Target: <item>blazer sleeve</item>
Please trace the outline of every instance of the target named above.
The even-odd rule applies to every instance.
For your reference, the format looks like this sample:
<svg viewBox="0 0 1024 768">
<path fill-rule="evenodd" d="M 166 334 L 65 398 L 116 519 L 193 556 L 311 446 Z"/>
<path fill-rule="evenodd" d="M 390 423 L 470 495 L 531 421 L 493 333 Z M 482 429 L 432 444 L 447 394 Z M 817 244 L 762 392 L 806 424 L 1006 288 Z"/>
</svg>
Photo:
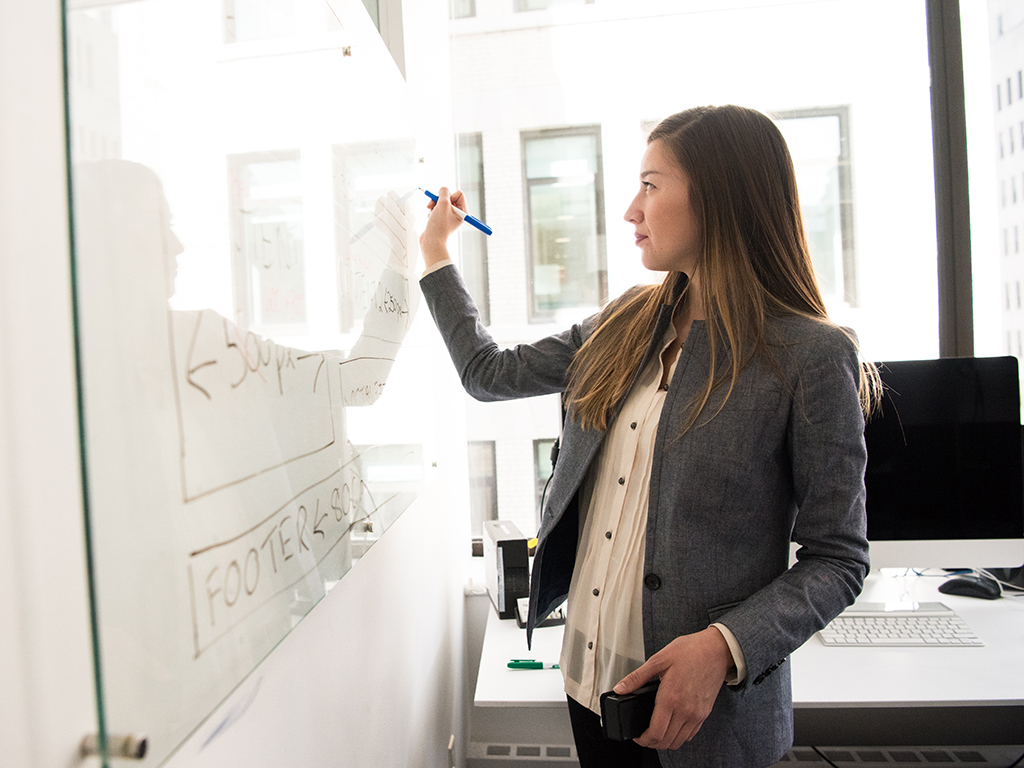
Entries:
<svg viewBox="0 0 1024 768">
<path fill-rule="evenodd" d="M 799 367 L 788 424 L 787 439 L 797 513 L 791 539 L 798 544 L 797 563 L 720 619 L 734 632 L 743 650 L 750 680 L 755 685 L 778 668 L 791 653 L 857 598 L 869 569 L 864 480 L 867 455 L 863 437 L 864 421 L 858 393 L 860 365 L 854 343 L 842 331 L 828 326 L 809 347 Z"/>
<path fill-rule="evenodd" d="M 528 397 L 563 392 L 567 383 L 569 365 L 583 342 L 585 334 L 596 323 L 593 317 L 563 332 L 530 344 L 521 344 L 509 349 L 500 349 L 482 323 L 477 308 L 455 266 L 446 266 L 423 277 L 420 282 L 425 301 L 445 343 L 464 388 L 476 400 L 491 401 Z"/>
</svg>

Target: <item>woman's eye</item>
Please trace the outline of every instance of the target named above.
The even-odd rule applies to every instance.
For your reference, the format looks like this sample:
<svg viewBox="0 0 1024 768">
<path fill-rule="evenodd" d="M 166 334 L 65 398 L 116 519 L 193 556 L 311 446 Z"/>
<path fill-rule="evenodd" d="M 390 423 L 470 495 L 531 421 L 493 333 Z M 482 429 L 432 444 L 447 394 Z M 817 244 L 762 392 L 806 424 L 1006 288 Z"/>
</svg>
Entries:
<svg viewBox="0 0 1024 768">
<path fill-rule="evenodd" d="M 645 191 L 654 188 L 653 184 L 647 181 L 641 181 L 642 185 L 645 190 Z"/>
</svg>

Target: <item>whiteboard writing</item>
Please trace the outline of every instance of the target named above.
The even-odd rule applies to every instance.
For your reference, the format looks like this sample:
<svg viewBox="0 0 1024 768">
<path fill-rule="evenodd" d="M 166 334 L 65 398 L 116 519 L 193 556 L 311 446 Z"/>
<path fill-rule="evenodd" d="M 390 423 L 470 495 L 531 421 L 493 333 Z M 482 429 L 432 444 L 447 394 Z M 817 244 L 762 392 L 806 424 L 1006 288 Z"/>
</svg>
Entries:
<svg viewBox="0 0 1024 768">
<path fill-rule="evenodd" d="M 189 501 L 324 449 L 335 442 L 330 389 L 324 370 L 326 358 L 325 353 L 302 353 L 245 331 L 211 310 L 171 312 L 171 349 L 174 368 L 181 449 L 181 475 L 184 501 Z"/>
</svg>

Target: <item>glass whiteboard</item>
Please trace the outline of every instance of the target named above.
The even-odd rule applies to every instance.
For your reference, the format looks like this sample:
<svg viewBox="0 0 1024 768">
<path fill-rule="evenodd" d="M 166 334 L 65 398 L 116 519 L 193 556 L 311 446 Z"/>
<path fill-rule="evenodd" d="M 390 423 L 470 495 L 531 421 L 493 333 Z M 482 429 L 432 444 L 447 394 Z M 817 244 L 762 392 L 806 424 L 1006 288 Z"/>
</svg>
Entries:
<svg viewBox="0 0 1024 768">
<path fill-rule="evenodd" d="M 404 82 L 360 0 L 144 0 L 128 3 L 72 3 L 68 11 L 68 72 L 77 340 L 80 355 L 89 536 L 92 550 L 100 708 L 106 733 L 148 735 L 147 765 L 161 764 L 378 539 L 424 487 L 427 440 L 411 408 L 417 368 L 406 337 L 417 308 L 408 270 L 416 252 L 412 212 L 419 164 Z"/>
</svg>

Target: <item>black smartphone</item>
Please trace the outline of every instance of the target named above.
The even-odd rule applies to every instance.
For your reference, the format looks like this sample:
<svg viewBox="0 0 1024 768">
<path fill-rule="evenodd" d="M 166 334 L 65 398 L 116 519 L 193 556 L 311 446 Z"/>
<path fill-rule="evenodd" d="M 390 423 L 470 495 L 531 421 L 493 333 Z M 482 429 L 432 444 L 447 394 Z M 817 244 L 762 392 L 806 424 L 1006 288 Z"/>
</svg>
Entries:
<svg viewBox="0 0 1024 768">
<path fill-rule="evenodd" d="M 624 741 L 638 737 L 648 728 L 655 704 L 655 699 L 660 681 L 656 679 L 647 683 L 632 693 L 620 694 L 609 691 L 602 694 L 600 700 L 602 726 L 605 737 L 612 740 Z"/>
</svg>

